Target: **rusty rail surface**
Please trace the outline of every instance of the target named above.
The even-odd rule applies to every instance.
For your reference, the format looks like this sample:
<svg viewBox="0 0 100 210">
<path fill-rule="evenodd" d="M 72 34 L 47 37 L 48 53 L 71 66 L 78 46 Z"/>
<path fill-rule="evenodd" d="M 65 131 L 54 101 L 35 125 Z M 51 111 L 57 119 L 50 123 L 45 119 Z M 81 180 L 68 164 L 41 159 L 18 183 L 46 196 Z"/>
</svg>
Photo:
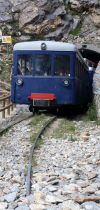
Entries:
<svg viewBox="0 0 100 210">
<path fill-rule="evenodd" d="M 14 110 L 13 109 L 15 105 L 12 103 L 11 102 L 11 95 L 9 94 L 5 96 L 4 94 L 1 98 L 0 96 L 0 102 L 2 107 L 0 108 L 0 112 L 2 112 L 2 118 L 5 118 L 6 112 L 7 109 L 7 114 L 10 115 L 10 112 Z"/>
</svg>

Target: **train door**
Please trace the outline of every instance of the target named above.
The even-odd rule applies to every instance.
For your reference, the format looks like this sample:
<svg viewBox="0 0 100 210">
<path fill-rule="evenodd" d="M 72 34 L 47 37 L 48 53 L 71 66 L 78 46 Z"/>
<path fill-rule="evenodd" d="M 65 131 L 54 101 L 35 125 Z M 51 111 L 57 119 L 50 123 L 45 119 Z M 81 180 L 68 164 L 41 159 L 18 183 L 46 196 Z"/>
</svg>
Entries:
<svg viewBox="0 0 100 210">
<path fill-rule="evenodd" d="M 73 83 L 72 82 L 72 76 L 73 72 L 72 74 L 73 68 L 73 53 L 69 52 L 65 53 L 67 52 L 57 52 L 56 54 L 55 52 L 54 59 L 54 67 L 53 76 L 55 84 L 54 89 L 55 93 L 57 96 L 57 103 L 60 104 L 71 104 L 73 99 L 72 88 Z"/>
</svg>

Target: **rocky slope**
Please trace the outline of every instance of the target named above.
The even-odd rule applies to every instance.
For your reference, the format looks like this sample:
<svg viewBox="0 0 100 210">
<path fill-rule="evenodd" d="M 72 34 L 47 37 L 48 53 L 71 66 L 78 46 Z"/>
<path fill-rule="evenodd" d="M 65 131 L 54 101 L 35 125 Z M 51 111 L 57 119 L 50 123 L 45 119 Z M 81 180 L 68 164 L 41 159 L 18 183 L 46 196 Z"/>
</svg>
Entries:
<svg viewBox="0 0 100 210">
<path fill-rule="evenodd" d="M 75 40 L 75 42 L 92 42 L 99 44 L 100 42 L 100 1 L 98 0 L 52 0 L 54 1 L 46 0 L 7 0 L 9 1 L 4 0 L 0 0 L 0 27 L 3 35 L 12 35 L 15 42 L 18 40 L 44 39 L 42 38 L 50 39 L 63 40 L 65 41 L 70 40 Z"/>
</svg>

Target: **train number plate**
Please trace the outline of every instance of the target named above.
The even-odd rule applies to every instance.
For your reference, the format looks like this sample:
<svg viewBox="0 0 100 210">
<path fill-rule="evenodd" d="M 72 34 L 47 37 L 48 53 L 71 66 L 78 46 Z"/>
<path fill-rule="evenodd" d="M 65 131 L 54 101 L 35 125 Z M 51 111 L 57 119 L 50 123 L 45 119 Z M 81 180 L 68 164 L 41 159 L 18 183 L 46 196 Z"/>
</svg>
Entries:
<svg viewBox="0 0 100 210">
<path fill-rule="evenodd" d="M 45 107 L 49 106 L 49 101 L 47 100 L 33 100 L 33 106 L 41 106 Z"/>
</svg>

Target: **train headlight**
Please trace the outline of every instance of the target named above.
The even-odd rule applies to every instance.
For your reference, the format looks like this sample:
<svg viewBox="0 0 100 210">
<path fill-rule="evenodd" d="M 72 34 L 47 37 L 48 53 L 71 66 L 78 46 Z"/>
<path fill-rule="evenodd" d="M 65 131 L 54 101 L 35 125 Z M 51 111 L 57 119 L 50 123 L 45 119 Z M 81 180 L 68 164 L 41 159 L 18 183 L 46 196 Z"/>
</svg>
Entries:
<svg viewBox="0 0 100 210">
<path fill-rule="evenodd" d="M 44 50 L 46 50 L 46 44 L 44 43 L 41 44 L 41 49 Z"/>
<path fill-rule="evenodd" d="M 69 86 L 69 81 L 68 80 L 64 80 L 64 85 Z"/>
<path fill-rule="evenodd" d="M 16 82 L 17 85 L 20 86 L 23 84 L 23 79 L 22 78 L 18 78 Z"/>
</svg>

